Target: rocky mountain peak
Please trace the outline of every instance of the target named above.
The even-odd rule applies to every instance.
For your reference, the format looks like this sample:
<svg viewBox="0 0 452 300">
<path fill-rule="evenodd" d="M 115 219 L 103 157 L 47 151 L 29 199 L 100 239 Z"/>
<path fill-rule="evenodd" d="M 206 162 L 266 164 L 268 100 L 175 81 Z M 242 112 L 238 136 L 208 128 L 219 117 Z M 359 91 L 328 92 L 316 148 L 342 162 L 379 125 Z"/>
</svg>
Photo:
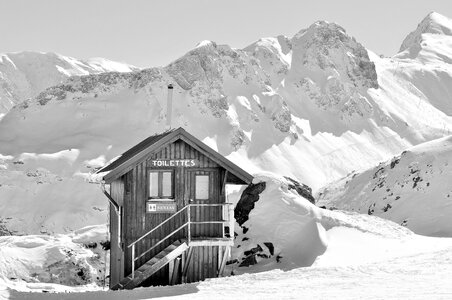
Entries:
<svg viewBox="0 0 452 300">
<path fill-rule="evenodd" d="M 293 51 L 292 68 L 306 68 L 312 70 L 317 70 L 319 69 L 323 72 L 329 70 L 334 70 L 333 75 L 338 72 L 351 80 L 356 87 L 374 88 L 378 87 L 377 77 L 374 64 L 370 60 L 366 49 L 352 37 L 348 35 L 342 27 L 336 24 L 325 21 L 318 21 L 311 25 L 308 29 L 300 31 L 292 39 Z"/>
<path fill-rule="evenodd" d="M 303 39 L 304 40 L 310 41 L 309 46 L 313 44 L 321 43 L 328 47 L 338 47 L 342 43 L 346 42 L 350 37 L 346 33 L 345 29 L 335 23 L 331 23 L 326 21 L 318 21 L 314 23 L 308 28 L 300 31 L 292 38 L 295 40 Z"/>
<path fill-rule="evenodd" d="M 291 40 L 292 48 L 292 59 L 289 77 L 295 86 L 321 110 L 337 113 L 346 119 L 357 117 L 359 119 L 372 113 L 372 106 L 367 99 L 366 93 L 369 88 L 378 88 L 377 75 L 374 62 L 370 61 L 367 49 L 352 37 L 339 25 L 325 21 L 317 21 L 308 28 L 297 33 Z"/>
<path fill-rule="evenodd" d="M 415 30 L 408 35 L 404 40 L 400 48 L 399 53 L 413 46 L 417 47 L 422 40 L 422 34 L 436 34 L 443 35 L 452 36 L 452 20 L 436 12 L 431 12 L 420 22 Z"/>
</svg>

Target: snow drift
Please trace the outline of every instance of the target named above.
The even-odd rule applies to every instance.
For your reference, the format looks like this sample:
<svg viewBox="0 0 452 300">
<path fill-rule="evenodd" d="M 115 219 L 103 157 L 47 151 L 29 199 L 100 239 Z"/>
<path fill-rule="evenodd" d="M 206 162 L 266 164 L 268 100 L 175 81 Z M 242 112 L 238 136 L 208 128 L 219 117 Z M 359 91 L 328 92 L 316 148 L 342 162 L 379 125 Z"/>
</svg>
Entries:
<svg viewBox="0 0 452 300">
<path fill-rule="evenodd" d="M 256 177 L 254 183 L 265 182 L 266 186 L 255 203 L 255 207 L 249 212 L 249 219 L 241 225 L 236 224 L 236 239 L 232 259 L 229 263 L 229 271 L 234 274 L 276 269 L 289 270 L 302 267 L 324 267 L 357 265 L 378 262 L 382 262 L 402 256 L 412 255 L 427 252 L 434 248 L 441 249 L 452 246 L 452 239 L 442 239 L 420 236 L 415 234 L 406 228 L 395 223 L 378 217 L 359 214 L 355 212 L 335 211 L 319 208 L 290 187 L 293 183 L 288 179 L 270 174 L 264 174 Z"/>
</svg>

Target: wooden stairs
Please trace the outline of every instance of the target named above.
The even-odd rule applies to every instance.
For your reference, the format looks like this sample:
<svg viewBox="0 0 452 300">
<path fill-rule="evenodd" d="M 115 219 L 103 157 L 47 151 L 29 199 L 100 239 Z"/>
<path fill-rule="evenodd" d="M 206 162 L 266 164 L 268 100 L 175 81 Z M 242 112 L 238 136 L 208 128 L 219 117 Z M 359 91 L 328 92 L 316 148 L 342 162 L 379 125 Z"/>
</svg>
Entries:
<svg viewBox="0 0 452 300">
<path fill-rule="evenodd" d="M 177 241 L 172 244 L 163 250 L 151 259 L 137 269 L 135 271 L 133 275 L 131 274 L 123 279 L 118 284 L 111 288 L 111 289 L 115 290 L 120 289 L 132 289 L 138 286 L 156 272 L 169 263 L 185 252 L 189 247 L 187 243 L 183 242 Z"/>
</svg>

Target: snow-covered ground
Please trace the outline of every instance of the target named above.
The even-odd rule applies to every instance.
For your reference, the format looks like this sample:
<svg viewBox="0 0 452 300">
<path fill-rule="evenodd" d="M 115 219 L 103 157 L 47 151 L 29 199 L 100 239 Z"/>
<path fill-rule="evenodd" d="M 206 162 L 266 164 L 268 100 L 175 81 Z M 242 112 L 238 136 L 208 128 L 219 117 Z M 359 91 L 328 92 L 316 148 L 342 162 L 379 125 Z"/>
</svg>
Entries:
<svg viewBox="0 0 452 300">
<path fill-rule="evenodd" d="M 245 225 L 249 226 L 249 245 L 263 240 L 274 243 L 275 251 L 270 257 L 260 260 L 257 265 L 242 268 L 241 272 L 245 274 L 215 279 L 210 279 L 203 282 L 167 287 L 138 288 L 132 291 L 104 291 L 99 287 L 92 285 L 73 287 L 54 284 L 32 283 L 4 279 L 0 283 L 0 294 L 6 299 L 147 299 L 153 298 L 198 299 L 390 299 L 450 299 L 452 292 L 450 281 L 452 274 L 452 239 L 420 236 L 394 223 L 376 217 L 321 209 L 316 207 L 300 196 L 293 190 L 289 189 L 287 180 L 267 174 L 259 177 L 256 181 L 265 181 L 267 185 Z M 269 271 L 255 273 L 271 266 Z M 23 238 L 30 241 L 28 245 L 32 246 L 34 240 Z M 311 256 L 312 261 L 308 263 L 306 256 Z M 266 216 L 267 222 L 262 221 Z"/>
<path fill-rule="evenodd" d="M 447 300 L 452 298 L 452 287 L 450 280 L 452 273 L 452 247 L 449 242 L 449 247 L 415 255 L 395 258 L 381 263 L 373 263 L 354 266 L 322 267 L 301 268 L 285 272 L 280 270 L 276 270 L 254 274 L 248 274 L 224 278 L 207 280 L 203 282 L 169 287 L 139 288 L 132 291 L 105 291 L 59 294 L 22 292 L 11 290 L 0 290 L 0 300 L 2 296 L 6 299 L 85 299 L 159 299 L 399 299 L 442 299 Z"/>
<path fill-rule="evenodd" d="M 52 236 L 46 235 L 0 236 L 0 285 L 6 281 L 10 287 L 26 287 L 31 290 L 36 289 L 42 289 L 43 283 L 47 285 L 84 286 L 91 286 L 95 288 L 109 283 L 106 272 L 108 268 L 108 260 L 109 238 L 107 234 L 107 226 L 100 225 L 82 228 L 68 235 L 58 235 Z"/>
</svg>

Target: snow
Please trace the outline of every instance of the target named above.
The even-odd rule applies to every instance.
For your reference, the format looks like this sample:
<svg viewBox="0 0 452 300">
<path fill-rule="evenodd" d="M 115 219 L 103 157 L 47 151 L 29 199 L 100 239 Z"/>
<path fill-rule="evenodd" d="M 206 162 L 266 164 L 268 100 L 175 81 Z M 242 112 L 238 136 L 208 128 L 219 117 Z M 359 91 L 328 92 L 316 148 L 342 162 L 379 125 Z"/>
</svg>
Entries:
<svg viewBox="0 0 452 300">
<path fill-rule="evenodd" d="M 208 40 L 205 40 L 200 42 L 194 47 L 197 48 L 203 47 L 210 46 L 214 43 L 213 42 Z"/>
<path fill-rule="evenodd" d="M 452 239 L 419 236 L 396 224 L 376 217 L 336 211 L 323 210 L 313 205 L 292 190 L 287 189 L 288 182 L 283 178 L 267 173 L 257 177 L 256 181 L 265 181 L 267 186 L 245 224 L 249 227 L 249 245 L 263 239 L 274 242 L 275 254 L 253 266 L 236 268 L 235 272 L 244 274 L 222 278 L 206 280 L 198 283 L 164 287 L 138 288 L 132 291 L 103 291 L 92 285 L 72 287 L 55 284 L 38 283 L 28 284 L 3 278 L 4 286 L 0 293 L 6 299 L 61 299 L 145 299 L 155 298 L 174 299 L 186 298 L 195 299 L 229 299 L 233 298 L 260 299 L 270 297 L 280 299 L 329 299 L 333 298 L 365 299 L 449 299 L 452 295 L 452 288 L 448 282 L 452 272 Z M 16 242 L 11 246 L 26 252 L 46 244 L 44 236 L 34 237 L 12 237 L 7 240 Z M 72 242 L 84 242 L 99 239 L 105 232 L 96 227 L 83 229 L 72 235 Z M 236 242 L 233 257 L 245 246 L 238 248 Z M 56 239 L 48 237 L 53 243 L 53 247 L 59 247 Z M 274 262 L 276 255 L 283 256 L 280 263 Z M 44 255 L 34 254 L 34 262 Z M 312 262 L 305 259 L 307 254 L 311 254 Z M 317 235 L 321 239 L 311 239 Z M 44 290 L 48 293 L 35 293 Z M 60 235 L 61 239 L 70 237 Z"/>
<path fill-rule="evenodd" d="M 447 35 L 452 36 L 452 20 L 436 12 L 431 12 L 420 23 L 415 31 L 411 32 L 403 42 L 399 52 L 401 52 L 412 46 L 418 46 L 417 44 L 421 41 L 423 37 L 422 35 L 426 34 Z"/>
<path fill-rule="evenodd" d="M 422 251 L 423 247 L 413 247 L 424 237 L 419 237 L 403 227 L 376 217 L 344 212 L 330 211 L 319 208 L 300 196 L 295 190 L 289 188 L 289 182 L 284 178 L 269 173 L 256 177 L 256 182 L 262 181 L 266 182 L 266 188 L 260 197 L 254 208 L 249 215 L 249 219 L 241 227 L 247 229 L 242 232 L 236 223 L 236 231 L 239 235 L 236 240 L 233 256 L 239 259 L 239 264 L 242 258 L 248 256 L 243 253 L 258 245 L 262 246 L 266 243 L 271 242 L 274 248 L 274 253 L 270 258 L 258 259 L 257 271 L 267 270 L 277 268 L 288 270 L 298 267 L 307 267 L 313 265 L 335 265 L 343 263 L 349 264 L 373 262 L 390 258 L 398 255 Z M 234 267 L 234 273 L 249 272 L 250 270 Z M 347 258 L 349 250 L 356 254 Z M 276 255 L 282 257 L 279 262 L 275 259 Z M 430 238 L 432 244 L 436 240 Z M 270 254 L 265 249 L 264 253 Z"/>
<path fill-rule="evenodd" d="M 57 235 L 53 236 L 43 235 L 19 236 L 0 236 L 0 285 L 4 284 L 18 290 L 35 290 L 64 288 L 71 290 L 71 286 L 79 286 L 72 290 L 80 289 L 83 285 L 84 289 L 100 289 L 100 285 L 105 281 L 107 265 L 106 260 L 108 256 L 106 251 L 102 249 L 102 244 L 108 240 L 107 227 L 105 225 L 87 227 L 68 235 Z"/>
<path fill-rule="evenodd" d="M 451 63 L 450 57 L 451 53 L 452 37 L 452 20 L 435 12 L 431 12 L 418 26 L 417 29 L 409 34 L 403 42 L 398 55 L 395 56 L 398 58 L 405 59 L 407 58 L 414 59 L 424 64 Z"/>
<path fill-rule="evenodd" d="M 443 138 L 419 145 L 406 150 L 402 154 L 365 171 L 353 173 L 320 191 L 318 204 L 346 210 L 372 214 L 385 218 L 406 226 L 417 233 L 432 236 L 447 236 L 452 237 L 452 225 L 449 218 L 452 213 L 452 188 L 449 183 L 452 176 L 452 136 Z"/>
<path fill-rule="evenodd" d="M 130 72 L 139 70 L 139 68 L 126 64 L 116 62 L 101 58 L 95 58 L 84 61 L 54 53 L 24 51 L 15 53 L 0 54 L 0 80 L 1 84 L 0 93 L 0 115 L 7 112 L 16 104 L 18 104 L 29 98 L 34 97 L 47 88 L 54 85 L 60 84 L 65 81 L 68 77 L 93 74 L 105 72 Z"/>
<path fill-rule="evenodd" d="M 205 41 L 166 67 L 140 70 L 132 66 L 99 58 L 84 61 L 51 53 L 24 52 L 0 55 L 0 235 L 14 235 L 0 238 L 0 297 L 37 299 L 42 298 L 144 299 L 149 297 L 232 298 L 263 298 L 273 294 L 277 298 L 345 298 L 408 299 L 452 298 L 452 292 L 447 280 L 452 274 L 451 239 L 451 227 L 450 159 L 452 124 L 452 43 L 449 19 L 433 12 L 404 43 L 407 48 L 392 58 L 379 57 L 351 37 L 337 24 L 319 21 L 290 38 L 283 36 L 264 38 L 241 50 Z M 98 178 L 93 174 L 98 168 L 150 135 L 164 130 L 166 121 L 166 89 L 169 82 L 174 84 L 173 127 L 181 126 L 229 159 L 268 184 L 244 228 L 236 228 L 238 235 L 233 255 L 240 263 L 250 249 L 261 247 L 256 266 L 243 267 L 231 263 L 227 268 L 237 276 L 174 287 L 158 287 L 119 292 L 100 291 L 96 273 L 105 253 L 83 246 L 101 240 L 106 228 L 108 203 L 98 186 Z M 283 176 L 290 176 L 320 192 L 320 204 L 352 212 L 320 209 L 299 196 Z M 80 262 L 96 280 L 81 280 L 71 262 Z M 229 189 L 228 201 L 236 202 L 241 191 Z M 49 275 L 67 271 L 60 281 Z M 43 290 L 68 294 L 29 293 Z M 274 254 L 264 243 L 274 244 Z"/>
<path fill-rule="evenodd" d="M 88 65 L 96 71 L 100 73 L 103 72 L 132 72 L 137 70 L 140 68 L 123 63 L 113 61 L 103 58 L 97 57 L 95 58 L 91 58 L 84 61 Z"/>
</svg>

